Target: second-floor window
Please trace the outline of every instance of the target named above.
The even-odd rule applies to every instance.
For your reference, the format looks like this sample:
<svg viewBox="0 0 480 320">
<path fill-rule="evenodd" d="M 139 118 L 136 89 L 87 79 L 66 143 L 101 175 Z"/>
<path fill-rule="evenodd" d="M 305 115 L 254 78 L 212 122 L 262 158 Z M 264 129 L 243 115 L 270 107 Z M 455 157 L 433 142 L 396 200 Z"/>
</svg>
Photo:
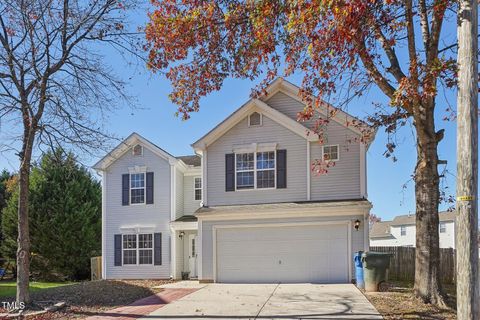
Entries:
<svg viewBox="0 0 480 320">
<path fill-rule="evenodd" d="M 401 226 L 400 228 L 400 232 L 401 236 L 406 236 L 407 230 L 406 226 Z"/>
<path fill-rule="evenodd" d="M 338 145 L 325 145 L 327 146 L 323 146 L 323 157 L 324 161 L 338 161 L 339 159 L 339 150 Z"/>
<path fill-rule="evenodd" d="M 196 177 L 194 180 L 194 196 L 195 200 L 202 200 L 202 181 L 201 177 Z"/>
<path fill-rule="evenodd" d="M 249 189 L 254 189 L 275 188 L 275 165 L 276 167 L 275 151 L 268 151 L 264 152 L 242 153 L 236 155 L 236 190 Z"/>
<path fill-rule="evenodd" d="M 442 233 L 446 233 L 446 223 L 442 222 L 440 222 L 439 227 L 439 232 Z"/>
<path fill-rule="evenodd" d="M 134 173 L 130 175 L 130 203 L 133 204 L 141 204 L 145 203 L 145 173 Z"/>
</svg>

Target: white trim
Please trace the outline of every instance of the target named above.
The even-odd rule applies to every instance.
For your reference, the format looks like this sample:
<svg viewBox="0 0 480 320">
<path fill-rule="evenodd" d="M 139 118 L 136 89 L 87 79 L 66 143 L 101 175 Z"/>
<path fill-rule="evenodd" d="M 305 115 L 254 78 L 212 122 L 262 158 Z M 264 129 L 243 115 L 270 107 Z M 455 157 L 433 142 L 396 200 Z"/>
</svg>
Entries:
<svg viewBox="0 0 480 320">
<path fill-rule="evenodd" d="M 216 284 L 217 280 L 217 229 L 231 229 L 254 228 L 288 227 L 324 225 L 339 225 L 347 224 L 347 238 L 348 246 L 347 250 L 348 276 L 348 282 L 352 281 L 352 236 L 351 234 L 352 230 L 352 220 L 340 220 L 338 221 L 298 222 L 286 223 L 277 223 L 255 224 L 246 224 L 224 225 L 216 225 L 212 226 L 213 261 L 212 263 L 213 267 L 213 280 Z"/>
<path fill-rule="evenodd" d="M 337 158 L 335 159 L 328 159 L 327 161 L 330 161 L 335 162 L 340 161 L 340 148 L 339 144 L 328 144 L 326 145 L 322 145 L 322 156 L 321 158 L 322 162 L 325 161 L 324 154 L 324 148 L 327 147 L 337 147 Z"/>
<path fill-rule="evenodd" d="M 203 259 L 202 261 L 203 253 L 203 240 L 202 235 L 203 231 L 202 227 L 203 227 L 201 223 L 198 223 L 197 240 L 198 253 L 197 268 L 197 275 L 199 280 L 203 280 L 202 269 L 203 271 L 202 265 Z"/>
<path fill-rule="evenodd" d="M 107 221 L 106 217 L 107 217 L 106 211 L 107 209 L 107 172 L 103 172 L 102 177 L 102 273 L 102 279 L 107 279 L 107 274 L 106 269 L 107 271 L 106 265 L 107 267 L 106 259 L 107 243 L 106 239 L 107 235 L 106 231 Z"/>
<path fill-rule="evenodd" d="M 208 204 L 207 179 L 208 175 L 207 160 L 207 150 L 205 149 L 202 154 L 201 162 L 202 168 L 202 195 L 203 201 L 202 199 L 203 206 L 207 206 Z"/>
<path fill-rule="evenodd" d="M 135 233 L 154 233 L 155 227 L 154 225 L 143 225 L 145 226 L 137 225 L 128 225 L 124 226 L 120 226 L 119 229 L 122 233 L 126 232 Z"/>
<path fill-rule="evenodd" d="M 174 221 L 170 223 L 170 228 L 172 231 L 187 230 L 198 230 L 198 222 L 194 221 L 187 222 L 179 221 Z"/>
<path fill-rule="evenodd" d="M 201 138 L 191 145 L 196 150 L 203 150 L 218 139 L 235 125 L 246 118 L 249 113 L 256 111 L 263 114 L 265 116 L 281 125 L 307 140 L 314 141 L 318 141 L 318 136 L 311 130 L 280 112 L 274 109 L 262 101 L 257 99 L 250 99 L 247 103 L 242 106 L 222 122 Z"/>
<path fill-rule="evenodd" d="M 232 210 L 231 209 L 224 212 L 212 212 L 198 213 L 196 214 L 197 218 L 205 221 L 226 220 L 251 219 L 285 218 L 299 217 L 299 211 L 302 217 L 325 217 L 332 216 L 333 211 L 335 216 L 363 215 L 368 212 L 372 207 L 371 203 L 366 201 L 333 202 L 312 206 L 304 205 L 306 206 L 294 206 L 285 207 L 280 204 L 267 209 L 261 209 L 261 215 L 254 205 L 250 208 L 246 209 Z"/>
<path fill-rule="evenodd" d="M 143 148 L 147 147 L 151 151 L 160 157 L 166 160 L 171 164 L 179 165 L 184 163 L 179 160 L 154 144 L 141 136 L 137 133 L 134 132 L 118 145 L 110 152 L 94 165 L 93 168 L 97 170 L 104 171 L 115 161 L 120 158 L 134 146 L 137 144 L 141 144 Z M 181 165 L 184 167 L 186 165 Z"/>
<path fill-rule="evenodd" d="M 307 154 L 306 152 L 307 164 L 307 201 L 310 201 L 311 199 L 311 164 L 311 150 L 310 141 L 307 141 Z"/>
<path fill-rule="evenodd" d="M 170 187 L 171 199 L 170 198 L 171 206 L 171 221 L 177 220 L 176 219 L 176 177 L 175 166 L 171 165 L 170 175 L 171 177 L 170 181 L 171 183 Z"/>
<path fill-rule="evenodd" d="M 269 190 L 276 189 L 277 171 L 277 157 L 276 150 L 265 150 L 261 151 L 245 152 L 238 153 L 234 153 L 234 158 L 235 180 L 235 191 L 239 191 L 264 190 Z M 274 186 L 266 188 L 258 188 L 257 183 L 257 175 L 258 171 L 274 171 Z M 273 151 L 274 157 L 274 161 L 275 167 L 266 169 L 257 169 L 257 153 L 268 153 Z M 243 170 L 237 171 L 237 154 L 248 154 L 253 153 L 253 164 L 254 168 L 251 170 Z M 237 186 L 238 184 L 237 173 L 248 172 L 253 172 L 254 176 L 254 181 L 253 188 L 242 188 L 238 189 Z"/>
<path fill-rule="evenodd" d="M 367 172 L 366 163 L 366 148 L 365 144 L 361 142 L 360 145 L 360 195 L 361 197 L 366 199 L 368 197 L 367 192 L 367 177 L 366 170 Z"/>
<path fill-rule="evenodd" d="M 202 168 L 200 167 L 196 167 L 192 168 L 188 168 L 183 174 L 185 176 L 201 176 L 202 174 Z"/>
<path fill-rule="evenodd" d="M 172 270 L 171 274 L 173 279 L 178 279 L 177 268 L 177 254 L 176 249 L 177 233 L 175 229 L 172 229 L 171 232 L 171 266 Z"/>
<path fill-rule="evenodd" d="M 232 149 L 232 152 L 237 153 L 244 153 L 263 152 L 273 151 L 277 150 L 278 143 L 274 142 L 270 143 L 253 143 L 241 145 L 234 145 Z"/>
<path fill-rule="evenodd" d="M 139 166 L 137 165 L 133 167 L 128 167 L 129 174 L 144 173 L 146 173 L 147 169 L 147 166 Z"/>
<path fill-rule="evenodd" d="M 263 125 L 263 117 L 262 113 L 254 111 L 255 112 L 250 113 L 248 116 L 248 127 L 258 127 Z M 260 123 L 256 125 L 252 125 L 250 121 L 250 118 L 252 114 L 255 114 L 253 113 L 258 113 L 260 116 Z"/>
</svg>

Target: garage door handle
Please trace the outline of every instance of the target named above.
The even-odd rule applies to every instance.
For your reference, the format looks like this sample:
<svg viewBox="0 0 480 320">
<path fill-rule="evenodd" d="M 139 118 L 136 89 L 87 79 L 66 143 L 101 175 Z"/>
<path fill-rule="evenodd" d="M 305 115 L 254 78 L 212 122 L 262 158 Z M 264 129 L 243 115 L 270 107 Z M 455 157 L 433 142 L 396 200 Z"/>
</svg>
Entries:
<svg viewBox="0 0 480 320">
<path fill-rule="evenodd" d="M 282 262 L 280 259 L 278 262 L 279 265 L 283 263 Z"/>
</svg>

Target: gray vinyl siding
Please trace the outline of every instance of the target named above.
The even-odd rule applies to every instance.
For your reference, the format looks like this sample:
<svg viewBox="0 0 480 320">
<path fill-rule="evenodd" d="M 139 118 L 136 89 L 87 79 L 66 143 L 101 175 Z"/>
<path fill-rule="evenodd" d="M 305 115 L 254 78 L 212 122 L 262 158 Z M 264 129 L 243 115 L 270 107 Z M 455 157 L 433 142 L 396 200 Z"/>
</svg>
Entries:
<svg viewBox="0 0 480 320">
<path fill-rule="evenodd" d="M 311 173 L 311 200 L 323 200 L 352 199 L 360 197 L 360 148 L 359 135 L 335 121 L 330 121 L 326 127 L 322 136 L 324 145 L 339 145 L 339 159 L 334 166 L 328 169 L 328 173 L 319 175 L 314 172 Z M 303 111 L 304 105 L 291 97 L 281 92 L 277 92 L 265 102 L 273 108 L 296 120 L 298 112 Z M 311 142 L 311 163 L 315 163 L 315 160 L 321 159 L 322 155 L 322 146 L 317 142 Z M 314 120 L 303 123 L 307 128 L 312 128 Z"/>
<path fill-rule="evenodd" d="M 310 222 L 333 221 L 344 221 L 349 220 L 354 221 L 357 219 L 364 221 L 363 215 L 339 216 L 331 215 L 333 216 L 319 217 L 303 217 L 295 218 L 269 219 L 253 220 L 249 219 L 243 220 L 206 221 L 202 221 L 202 240 L 202 250 L 201 269 L 202 271 L 201 280 L 213 280 L 214 276 L 213 271 L 213 226 L 224 225 L 260 224 L 285 223 Z M 354 230 L 351 231 L 352 253 L 358 251 L 364 251 L 364 233 L 363 229 L 366 224 L 362 223 L 358 231 Z M 355 272 L 353 267 L 352 270 L 352 278 L 355 278 Z"/>
<path fill-rule="evenodd" d="M 175 202 L 176 200 L 176 218 L 180 217 L 180 216 L 184 215 L 184 179 L 183 174 L 180 170 L 176 169 L 176 181 L 175 179 L 176 187 L 176 191 L 175 198 L 176 196 Z"/>
<path fill-rule="evenodd" d="M 196 210 L 200 207 L 201 201 L 202 200 L 195 200 L 194 193 L 194 178 L 199 177 L 201 177 L 201 175 L 197 175 L 199 176 L 184 176 L 183 180 L 184 182 L 184 190 L 183 188 L 184 196 L 184 215 L 193 215 Z"/>
<path fill-rule="evenodd" d="M 169 226 L 170 218 L 170 181 L 170 166 L 168 161 L 158 156 L 145 147 L 143 156 L 134 157 L 129 150 L 111 165 L 104 174 L 106 175 L 106 193 L 105 232 L 106 246 L 104 254 L 106 266 L 105 270 L 107 279 L 131 279 L 170 278 L 170 251 L 169 244 L 170 230 Z M 114 234 L 135 233 L 131 231 L 125 231 L 121 228 L 138 228 L 145 228 L 138 233 L 149 233 L 162 232 L 162 265 L 158 266 L 150 265 L 142 265 L 114 266 Z M 121 192 L 122 184 L 121 178 L 122 174 L 129 173 L 128 167 L 141 166 L 146 166 L 148 172 L 154 172 L 154 204 L 148 205 L 136 205 L 122 206 Z"/>
<path fill-rule="evenodd" d="M 208 206 L 223 205 L 266 203 L 275 202 L 298 201 L 307 200 L 306 184 L 306 152 L 307 144 L 306 139 L 296 134 L 264 115 L 263 118 L 263 125 L 256 127 L 248 127 L 248 121 L 247 117 L 242 120 L 207 148 L 207 172 Z M 283 189 L 255 190 L 247 190 L 228 192 L 225 191 L 225 154 L 232 153 L 235 146 L 249 144 L 252 143 L 278 143 L 277 149 L 287 149 L 287 188 Z"/>
<path fill-rule="evenodd" d="M 327 169 L 329 171 L 323 174 L 311 173 L 311 200 L 327 200 L 350 199 L 356 199 L 361 197 L 360 190 L 360 145 L 357 141 L 349 143 L 347 137 L 350 133 L 339 124 L 331 122 L 327 128 L 328 140 L 324 145 L 339 145 L 339 160 L 335 162 L 335 165 Z M 311 163 L 315 163 L 315 161 L 322 158 L 322 146 L 317 142 L 311 142 Z"/>
</svg>

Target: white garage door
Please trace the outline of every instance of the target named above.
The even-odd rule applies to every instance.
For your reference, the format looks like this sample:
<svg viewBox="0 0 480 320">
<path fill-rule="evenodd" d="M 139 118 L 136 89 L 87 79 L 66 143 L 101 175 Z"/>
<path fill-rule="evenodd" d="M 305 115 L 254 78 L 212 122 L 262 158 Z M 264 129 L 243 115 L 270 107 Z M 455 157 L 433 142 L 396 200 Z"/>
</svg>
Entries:
<svg viewBox="0 0 480 320">
<path fill-rule="evenodd" d="M 325 283 L 344 283 L 349 281 L 349 265 L 348 224 L 319 225 L 285 226 L 218 228 L 216 232 L 216 278 L 217 282 L 250 283 L 283 283 L 302 282 Z"/>
</svg>

